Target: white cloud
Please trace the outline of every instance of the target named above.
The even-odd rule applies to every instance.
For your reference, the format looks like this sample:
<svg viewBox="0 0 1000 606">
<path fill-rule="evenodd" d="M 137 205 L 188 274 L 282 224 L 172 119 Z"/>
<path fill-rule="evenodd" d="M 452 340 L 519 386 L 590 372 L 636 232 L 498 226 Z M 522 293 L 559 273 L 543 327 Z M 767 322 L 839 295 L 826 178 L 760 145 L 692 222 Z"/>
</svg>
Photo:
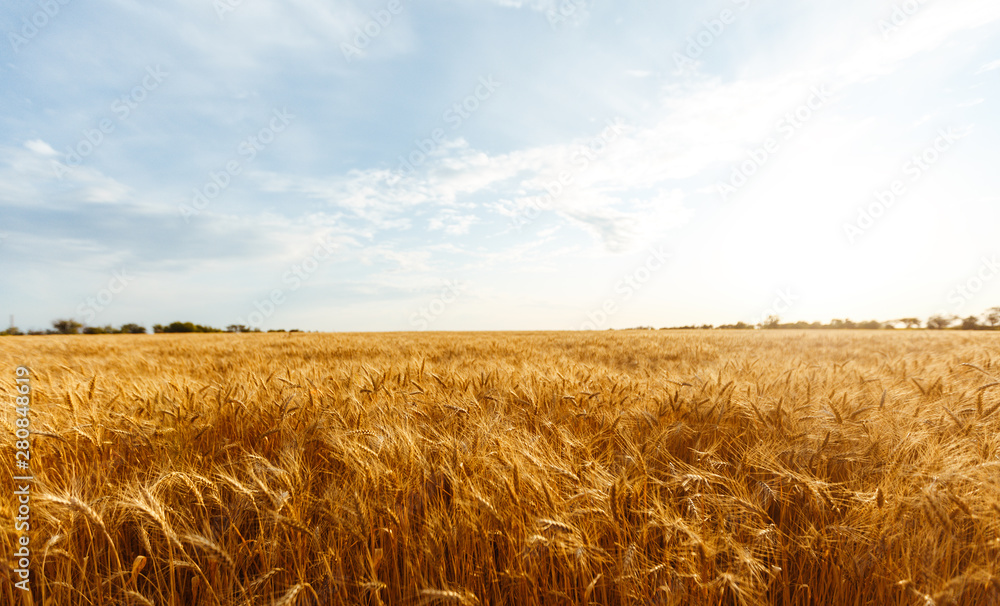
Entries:
<svg viewBox="0 0 1000 606">
<path fill-rule="evenodd" d="M 563 24 L 578 25 L 589 17 L 589 6 L 593 0 L 487 0 L 503 7 L 522 9 L 527 9 L 542 13 L 546 16 L 553 28 Z"/>
<path fill-rule="evenodd" d="M 995 70 L 1000 69 L 1000 59 L 995 61 L 991 62 L 984 65 L 978 70 L 975 73 L 975 75 L 979 75 L 987 72 Z"/>
<path fill-rule="evenodd" d="M 131 190 L 126 184 L 93 168 L 85 166 L 68 167 L 58 163 L 53 156 L 58 154 L 43 140 L 32 140 L 25 143 L 23 147 L 0 147 L 0 196 L 8 205 L 40 207 L 66 206 L 76 202 L 87 202 L 101 204 L 124 202 L 128 197 Z"/>
<path fill-rule="evenodd" d="M 387 271 L 391 273 L 421 273 L 430 271 L 428 264 L 432 253 L 427 250 L 399 250 L 389 246 L 380 244 L 364 248 L 359 254 L 360 261 L 368 265 L 386 261 L 394 266 Z"/>
<path fill-rule="evenodd" d="M 618 210 L 608 205 L 594 205 L 588 208 L 584 206 L 566 209 L 563 214 L 581 225 L 601 241 L 609 252 L 618 253 L 627 251 L 632 244 L 637 230 L 638 218 L 630 214 Z"/>
<path fill-rule="evenodd" d="M 323 201 L 368 223 L 376 231 L 410 226 L 403 215 L 415 207 L 472 207 L 512 217 L 544 202 L 548 211 L 593 235 L 610 252 L 621 252 L 685 223 L 692 216 L 675 184 L 689 178 L 703 177 L 708 170 L 742 157 L 748 145 L 774 134 L 774 117 L 810 97 L 809 85 L 801 75 L 794 74 L 760 80 L 725 83 L 713 78 L 664 89 L 658 116 L 645 126 L 622 124 L 616 130 L 600 124 L 590 136 L 562 143 L 491 154 L 475 149 L 459 138 L 444 145 L 413 173 L 397 182 L 390 171 L 380 169 L 354 170 L 345 175 L 320 179 L 268 174 L 261 184 L 266 191 L 297 193 Z M 429 228 L 454 235 L 467 233 L 475 223 L 472 212 L 464 212 L 462 221 L 448 222 L 459 214 L 441 215 L 429 220 Z M 568 174 L 570 181 L 555 198 L 546 197 L 548 189 Z"/>
<path fill-rule="evenodd" d="M 38 139 L 25 141 L 24 147 L 37 154 L 45 156 L 53 156 L 58 154 L 49 144 L 42 140 Z"/>
<path fill-rule="evenodd" d="M 966 108 L 975 106 L 981 104 L 985 102 L 985 98 L 978 98 L 976 99 L 961 103 L 957 106 L 960 108 Z"/>
<path fill-rule="evenodd" d="M 558 11 L 563 4 L 578 6 L 585 6 L 589 0 L 489 0 L 494 3 L 504 7 L 517 8 L 525 8 L 546 13 L 554 13 Z"/>
<path fill-rule="evenodd" d="M 838 80 L 845 84 L 865 81 L 890 73 L 902 61 L 939 48 L 955 35 L 965 31 L 982 27 L 1000 19 L 1000 3 L 980 0 L 956 0 L 946 3 L 935 3 L 923 6 L 920 11 L 897 27 L 886 37 L 876 32 L 855 46 L 855 52 L 837 66 Z"/>
<path fill-rule="evenodd" d="M 444 211 L 438 216 L 433 218 L 429 221 L 428 228 L 432 231 L 436 231 L 443 230 L 446 234 L 453 235 L 460 235 L 467 234 L 471 226 L 479 221 L 476 216 L 470 214 L 460 215 L 452 211 Z"/>
</svg>

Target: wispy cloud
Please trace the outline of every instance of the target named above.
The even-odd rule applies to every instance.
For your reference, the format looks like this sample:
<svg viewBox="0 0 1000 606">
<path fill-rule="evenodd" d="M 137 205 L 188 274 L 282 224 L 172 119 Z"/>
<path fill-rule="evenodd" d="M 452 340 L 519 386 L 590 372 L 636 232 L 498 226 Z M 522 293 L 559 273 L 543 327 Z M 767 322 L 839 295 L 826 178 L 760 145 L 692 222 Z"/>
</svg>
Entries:
<svg viewBox="0 0 1000 606">
<path fill-rule="evenodd" d="M 984 65 L 975 72 L 975 75 L 979 75 L 987 72 L 995 70 L 1000 69 L 1000 60 L 996 60 L 991 62 Z"/>
</svg>

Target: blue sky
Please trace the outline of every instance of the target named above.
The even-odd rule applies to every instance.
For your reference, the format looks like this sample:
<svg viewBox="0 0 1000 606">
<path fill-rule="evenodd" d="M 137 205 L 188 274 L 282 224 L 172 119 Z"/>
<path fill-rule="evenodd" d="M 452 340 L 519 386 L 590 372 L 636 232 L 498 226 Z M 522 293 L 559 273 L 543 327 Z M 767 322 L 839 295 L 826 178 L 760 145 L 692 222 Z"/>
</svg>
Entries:
<svg viewBox="0 0 1000 606">
<path fill-rule="evenodd" d="M 773 312 L 788 320 L 883 319 L 944 313 L 966 316 L 1000 304 L 1000 171 L 996 170 L 1000 123 L 1000 5 L 991 0 L 802 2 L 749 0 L 690 3 L 584 0 L 331 0 L 167 0 L 151 5 L 128 0 L 35 2 L 11 0 L 0 9 L 0 308 L 23 329 L 47 327 L 54 318 L 74 317 L 91 325 L 188 321 L 321 330 L 589 329 L 758 321 Z"/>
</svg>

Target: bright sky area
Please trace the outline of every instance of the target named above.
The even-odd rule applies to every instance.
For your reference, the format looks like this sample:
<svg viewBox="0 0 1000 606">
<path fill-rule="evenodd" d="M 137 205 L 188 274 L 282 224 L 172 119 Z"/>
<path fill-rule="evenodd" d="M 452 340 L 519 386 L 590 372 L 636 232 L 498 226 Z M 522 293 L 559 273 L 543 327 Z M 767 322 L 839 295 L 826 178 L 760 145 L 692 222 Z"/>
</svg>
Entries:
<svg viewBox="0 0 1000 606">
<path fill-rule="evenodd" d="M 1000 4 L 994 0 L 816 2 L 747 0 L 688 3 L 626 0 L 168 0 L 152 3 L 123 0 L 10 0 L 0 10 L 0 312 L 24 329 L 47 328 L 53 319 L 71 317 L 91 325 L 182 322 L 338 331 L 616 328 L 758 321 L 774 312 L 786 321 L 971 315 L 1000 304 L 1000 110 Z"/>
</svg>

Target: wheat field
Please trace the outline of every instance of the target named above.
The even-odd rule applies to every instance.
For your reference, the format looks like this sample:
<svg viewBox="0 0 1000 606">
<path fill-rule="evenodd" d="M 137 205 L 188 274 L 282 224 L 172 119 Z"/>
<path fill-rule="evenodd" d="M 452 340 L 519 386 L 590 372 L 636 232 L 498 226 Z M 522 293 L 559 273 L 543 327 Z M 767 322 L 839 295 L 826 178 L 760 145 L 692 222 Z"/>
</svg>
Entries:
<svg viewBox="0 0 1000 606">
<path fill-rule="evenodd" d="M 14 588 L 15 497 L 3 490 L 4 604 L 85 605 L 347 604 L 984 605 L 1000 602 L 1000 335 L 912 331 L 612 331 L 596 333 L 261 334 L 13 337 L 0 340 L 0 381 L 7 403 L 0 442 L 6 476 L 15 476 L 14 369 L 21 364 L 31 371 L 31 593 Z"/>
</svg>

